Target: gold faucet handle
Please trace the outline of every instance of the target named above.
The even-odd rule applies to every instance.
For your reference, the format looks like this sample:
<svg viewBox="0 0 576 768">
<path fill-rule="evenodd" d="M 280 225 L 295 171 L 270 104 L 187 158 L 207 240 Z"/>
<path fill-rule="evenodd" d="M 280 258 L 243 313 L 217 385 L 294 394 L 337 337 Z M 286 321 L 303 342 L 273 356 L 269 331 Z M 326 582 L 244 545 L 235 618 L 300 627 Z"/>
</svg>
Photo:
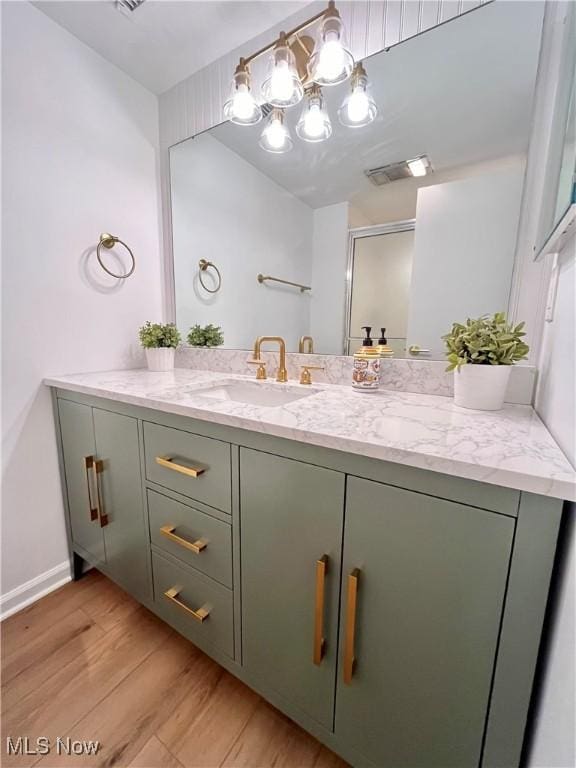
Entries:
<svg viewBox="0 0 576 768">
<path fill-rule="evenodd" d="M 312 383 L 311 370 L 324 370 L 324 366 L 310 365 L 300 365 L 301 369 L 302 369 L 300 377 L 300 384 L 306 385 L 310 385 Z"/>
<path fill-rule="evenodd" d="M 266 372 L 266 361 L 257 359 L 255 360 L 247 360 L 246 363 L 254 365 L 258 365 L 256 376 L 256 380 L 266 380 L 267 377 Z"/>
</svg>

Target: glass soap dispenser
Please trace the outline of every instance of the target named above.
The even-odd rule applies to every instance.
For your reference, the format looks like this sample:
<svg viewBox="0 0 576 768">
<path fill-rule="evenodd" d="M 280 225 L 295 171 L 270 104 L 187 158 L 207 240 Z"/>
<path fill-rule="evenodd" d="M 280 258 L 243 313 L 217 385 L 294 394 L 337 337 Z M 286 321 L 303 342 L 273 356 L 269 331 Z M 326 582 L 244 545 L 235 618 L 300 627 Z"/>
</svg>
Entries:
<svg viewBox="0 0 576 768">
<path fill-rule="evenodd" d="M 357 390 L 365 392 L 370 392 L 377 391 L 379 387 L 380 361 L 381 357 L 377 349 L 373 345 L 373 341 L 370 335 L 371 331 L 371 327 L 366 326 L 361 329 L 366 332 L 361 347 L 354 355 L 353 364 L 352 387 Z"/>
</svg>

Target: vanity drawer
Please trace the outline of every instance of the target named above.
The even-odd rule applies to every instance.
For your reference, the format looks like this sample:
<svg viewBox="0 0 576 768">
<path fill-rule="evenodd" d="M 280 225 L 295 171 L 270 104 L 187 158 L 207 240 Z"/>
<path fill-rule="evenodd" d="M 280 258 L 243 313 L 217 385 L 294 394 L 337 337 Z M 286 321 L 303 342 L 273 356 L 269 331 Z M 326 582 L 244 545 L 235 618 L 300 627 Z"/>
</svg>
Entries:
<svg viewBox="0 0 576 768">
<path fill-rule="evenodd" d="M 153 551 L 152 556 L 154 588 L 154 602 L 160 616 L 199 647 L 208 649 L 216 647 L 230 657 L 234 658 L 233 627 L 233 600 L 231 591 L 199 573 L 193 573 L 183 566 L 177 565 Z"/>
<path fill-rule="evenodd" d="M 187 505 L 174 500 L 152 490 L 148 490 L 148 503 L 150 530 L 150 537 L 153 544 L 228 587 L 232 587 L 232 553 L 231 526 Z"/>
<path fill-rule="evenodd" d="M 231 512 L 231 467 L 230 444 L 221 441 L 196 435 L 185 431 L 145 422 L 144 433 L 146 472 L 146 479 L 219 509 L 227 513 Z"/>
</svg>

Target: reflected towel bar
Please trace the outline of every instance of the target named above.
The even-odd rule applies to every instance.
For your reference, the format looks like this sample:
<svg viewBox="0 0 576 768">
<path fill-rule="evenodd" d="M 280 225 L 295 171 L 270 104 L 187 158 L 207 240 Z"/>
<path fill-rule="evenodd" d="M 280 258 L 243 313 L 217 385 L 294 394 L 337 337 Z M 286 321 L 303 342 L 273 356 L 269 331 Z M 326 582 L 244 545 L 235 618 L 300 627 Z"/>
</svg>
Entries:
<svg viewBox="0 0 576 768">
<path fill-rule="evenodd" d="M 258 273 L 257 278 L 258 282 L 262 284 L 266 281 L 271 281 L 292 286 L 299 288 L 301 292 L 310 291 L 312 287 L 281 279 L 267 275 L 259 274 Z"/>
</svg>

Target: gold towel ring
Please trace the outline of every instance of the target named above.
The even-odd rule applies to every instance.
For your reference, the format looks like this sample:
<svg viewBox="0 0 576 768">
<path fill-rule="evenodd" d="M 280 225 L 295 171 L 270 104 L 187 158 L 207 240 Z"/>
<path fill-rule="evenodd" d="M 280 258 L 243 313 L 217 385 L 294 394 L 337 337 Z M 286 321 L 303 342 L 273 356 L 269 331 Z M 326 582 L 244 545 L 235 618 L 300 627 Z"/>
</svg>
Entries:
<svg viewBox="0 0 576 768">
<path fill-rule="evenodd" d="M 204 259 L 202 259 L 198 262 L 199 270 L 199 280 L 202 286 L 207 292 L 212 293 L 217 293 L 220 289 L 222 280 L 220 272 L 214 263 L 211 262 Z M 206 271 L 211 266 L 215 271 L 218 277 L 218 281 L 215 288 L 211 288 L 207 287 L 203 281 L 202 277 L 202 273 Z"/>
<path fill-rule="evenodd" d="M 115 236 L 108 233 L 101 233 L 96 253 L 98 261 L 103 270 L 114 278 L 121 279 L 125 279 L 132 275 L 135 269 L 135 258 L 133 253 L 126 243 Z M 130 255 L 132 261 L 132 265 L 129 271 L 125 274 L 116 274 L 106 267 L 101 258 L 100 251 L 102 246 L 108 249 L 112 249 L 117 242 L 123 245 Z"/>
</svg>

